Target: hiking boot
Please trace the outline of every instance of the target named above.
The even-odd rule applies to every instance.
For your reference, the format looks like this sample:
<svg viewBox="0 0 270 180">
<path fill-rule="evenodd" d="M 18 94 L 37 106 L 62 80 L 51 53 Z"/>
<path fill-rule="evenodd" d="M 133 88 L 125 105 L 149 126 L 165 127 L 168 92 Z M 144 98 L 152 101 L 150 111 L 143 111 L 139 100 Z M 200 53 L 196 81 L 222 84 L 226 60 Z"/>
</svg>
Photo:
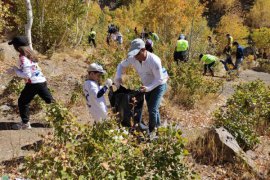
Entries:
<svg viewBox="0 0 270 180">
<path fill-rule="evenodd" d="M 17 130 L 24 129 L 22 130 L 27 129 L 31 129 L 31 126 L 29 122 L 25 124 L 26 123 L 21 122 L 12 126 L 12 129 Z"/>
</svg>

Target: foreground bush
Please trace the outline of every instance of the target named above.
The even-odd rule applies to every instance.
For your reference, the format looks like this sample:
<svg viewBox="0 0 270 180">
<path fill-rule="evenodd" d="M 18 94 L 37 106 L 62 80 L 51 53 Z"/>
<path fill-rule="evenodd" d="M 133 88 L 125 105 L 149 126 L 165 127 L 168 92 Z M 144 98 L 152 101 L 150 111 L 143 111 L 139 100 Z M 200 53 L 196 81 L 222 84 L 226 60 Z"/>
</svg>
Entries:
<svg viewBox="0 0 270 180">
<path fill-rule="evenodd" d="M 215 121 L 217 127 L 223 126 L 231 132 L 234 136 L 241 147 L 246 150 L 251 148 L 258 143 L 258 136 L 265 133 L 270 128 L 266 125 L 270 122 L 270 90 L 265 85 L 262 81 L 254 81 L 254 82 L 243 84 L 237 86 L 234 94 L 227 102 L 225 108 L 221 107 L 215 114 Z"/>
<path fill-rule="evenodd" d="M 54 136 L 50 135 L 44 140 L 44 144 L 38 152 L 27 159 L 25 164 L 24 171 L 26 177 L 36 179 L 120 179 L 137 179 L 140 177 L 147 179 L 190 179 L 193 175 L 183 163 L 182 159 L 187 152 L 184 148 L 184 141 L 181 136 L 181 131 L 174 128 L 163 128 L 159 130 L 160 137 L 157 141 L 141 143 L 137 141 L 136 136 L 130 135 L 125 128 L 119 128 L 113 119 L 93 126 L 78 124 L 68 110 L 57 104 L 55 104 L 49 108 L 48 113 L 49 120 L 53 125 L 55 132 Z"/>
</svg>

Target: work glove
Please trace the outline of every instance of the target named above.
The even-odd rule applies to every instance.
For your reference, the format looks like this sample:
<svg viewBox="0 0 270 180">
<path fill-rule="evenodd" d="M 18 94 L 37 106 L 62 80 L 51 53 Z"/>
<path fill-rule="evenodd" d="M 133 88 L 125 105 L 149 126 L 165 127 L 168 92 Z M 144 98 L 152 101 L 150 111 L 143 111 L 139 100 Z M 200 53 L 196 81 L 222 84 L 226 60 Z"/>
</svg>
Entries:
<svg viewBox="0 0 270 180">
<path fill-rule="evenodd" d="M 107 79 L 105 83 L 105 85 L 107 88 L 111 87 L 113 83 L 111 79 Z"/>
<path fill-rule="evenodd" d="M 122 78 L 115 78 L 114 80 L 114 84 L 117 88 L 118 90 L 119 88 L 122 83 Z"/>
</svg>

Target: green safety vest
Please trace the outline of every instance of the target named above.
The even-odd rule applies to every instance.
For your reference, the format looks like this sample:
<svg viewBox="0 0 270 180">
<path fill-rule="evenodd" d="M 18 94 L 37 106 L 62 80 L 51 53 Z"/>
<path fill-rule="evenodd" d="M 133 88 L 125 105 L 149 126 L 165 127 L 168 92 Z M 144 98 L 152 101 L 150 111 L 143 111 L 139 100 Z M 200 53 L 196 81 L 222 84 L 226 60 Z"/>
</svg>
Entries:
<svg viewBox="0 0 270 180">
<path fill-rule="evenodd" d="M 176 50 L 178 52 L 183 51 L 187 51 L 189 47 L 188 41 L 186 40 L 181 39 L 177 41 Z"/>
<path fill-rule="evenodd" d="M 96 33 L 95 31 L 91 31 L 89 34 L 89 37 L 93 39 L 95 39 Z"/>
<path fill-rule="evenodd" d="M 233 42 L 233 38 L 234 37 L 230 36 L 229 37 L 230 44 L 228 45 L 232 46 Z"/>
<path fill-rule="evenodd" d="M 159 40 L 159 38 L 157 34 L 156 33 L 152 33 L 151 38 L 152 40 L 157 41 Z"/>
<path fill-rule="evenodd" d="M 206 64 L 209 64 L 216 61 L 217 59 L 217 57 L 209 54 L 205 54 L 207 55 L 202 55 L 204 56 L 200 59 Z"/>
</svg>

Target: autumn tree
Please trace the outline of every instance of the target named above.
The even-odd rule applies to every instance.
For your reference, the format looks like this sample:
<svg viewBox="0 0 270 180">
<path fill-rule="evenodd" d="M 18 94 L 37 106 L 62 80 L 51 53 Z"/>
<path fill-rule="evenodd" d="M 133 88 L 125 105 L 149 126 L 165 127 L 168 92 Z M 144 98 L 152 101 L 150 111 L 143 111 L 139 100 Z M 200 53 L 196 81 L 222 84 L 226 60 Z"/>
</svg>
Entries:
<svg viewBox="0 0 270 180">
<path fill-rule="evenodd" d="M 227 1 L 221 0 L 216 0 L 213 2 L 213 6 L 215 9 L 222 10 L 227 10 L 233 6 L 236 0 L 225 0 Z"/>
<path fill-rule="evenodd" d="M 270 17 L 270 13 L 269 9 L 270 5 L 270 0 L 256 0 L 256 2 L 249 14 L 248 19 L 251 26 L 256 28 L 265 27 L 270 27 L 270 20 L 269 22 Z"/>
<path fill-rule="evenodd" d="M 25 0 L 26 7 L 27 19 L 27 23 L 25 25 L 25 34 L 28 39 L 30 49 L 32 49 L 33 51 L 32 42 L 32 37 L 31 32 L 33 21 L 33 15 L 31 1 L 29 0 Z"/>
<path fill-rule="evenodd" d="M 42 52 L 46 51 L 54 46 L 67 45 L 67 44 L 72 45 L 77 44 L 77 42 L 79 35 L 77 32 L 79 31 L 79 22 L 85 17 L 87 5 L 86 7 L 85 1 L 71 0 L 64 0 L 60 1 L 50 0 L 36 0 L 32 2 L 33 13 L 35 17 L 33 22 L 32 33 L 34 44 L 40 45 L 35 47 Z M 15 8 L 15 12 L 14 12 L 17 16 L 17 21 L 18 27 L 22 32 L 22 26 L 26 21 L 26 13 L 24 8 L 19 8 L 24 6 L 24 0 L 14 0 Z"/>
<path fill-rule="evenodd" d="M 217 39 L 219 39 L 219 50 L 223 50 L 227 42 L 225 41 L 227 41 L 226 37 L 225 37 L 227 33 L 231 34 L 235 41 L 237 41 L 241 44 L 245 45 L 246 43 L 245 37 L 246 38 L 247 38 L 249 34 L 249 30 L 248 29 L 243 23 L 243 19 L 236 14 L 226 14 L 228 15 L 223 16 L 216 30 L 217 32 Z"/>
</svg>

